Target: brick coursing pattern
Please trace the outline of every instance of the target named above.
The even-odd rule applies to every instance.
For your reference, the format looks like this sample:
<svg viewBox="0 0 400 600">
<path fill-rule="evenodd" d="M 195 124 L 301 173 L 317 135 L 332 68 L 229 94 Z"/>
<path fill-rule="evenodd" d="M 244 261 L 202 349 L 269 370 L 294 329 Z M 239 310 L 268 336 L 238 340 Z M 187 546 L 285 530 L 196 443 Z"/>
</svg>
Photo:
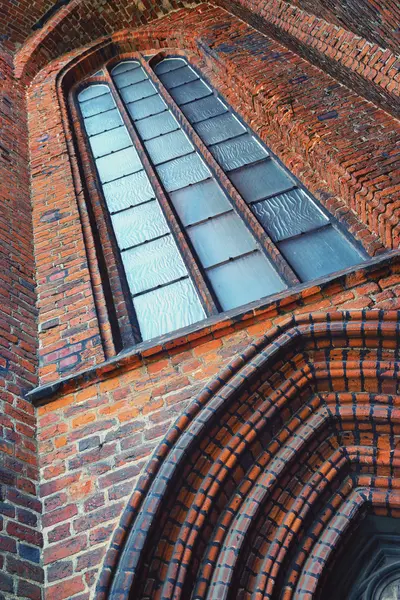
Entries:
<svg viewBox="0 0 400 600">
<path fill-rule="evenodd" d="M 46 599 L 54 597 L 53 586 L 67 598 L 75 598 L 69 585 L 82 587 L 85 598 L 98 598 L 95 588 L 102 563 L 116 527 L 152 453 L 168 431 L 173 436 L 177 429 L 171 427 L 185 409 L 195 410 L 194 398 L 206 387 L 215 388 L 210 382 L 224 369 L 224 374 L 235 366 L 242 366 L 241 354 L 261 336 L 286 323 L 292 314 L 300 321 L 322 311 L 346 310 L 355 311 L 380 307 L 384 311 L 399 307 L 400 283 L 400 259 L 387 259 L 382 264 L 341 278 L 337 281 L 313 288 L 257 312 L 250 312 L 240 321 L 233 319 L 164 346 L 133 354 L 96 368 L 89 374 L 72 376 L 56 394 L 40 401 L 45 403 L 38 408 L 41 475 L 41 494 L 44 506 L 43 529 L 45 544 Z M 371 361 L 372 377 L 376 377 L 376 367 L 371 353 L 367 353 Z M 360 371 L 352 370 L 349 380 L 359 381 Z M 322 386 L 319 391 L 333 391 Z M 322 350 L 320 360 L 325 361 Z M 153 460 L 148 468 L 152 470 Z"/>
<path fill-rule="evenodd" d="M 331 333 L 301 353 L 298 365 L 309 352 L 314 371 L 322 375 L 313 396 L 294 399 L 294 407 L 338 406 L 344 416 L 336 419 L 331 448 L 324 446 L 321 456 L 312 442 L 304 467 L 317 478 L 324 458 L 337 519 L 365 501 L 383 514 L 399 515 L 396 492 L 385 493 L 390 483 L 396 488 L 396 422 L 391 333 L 395 316 L 386 312 L 400 308 L 400 266 L 398 256 L 378 259 L 381 249 L 398 247 L 399 200 L 398 122 L 299 56 L 219 8 L 203 4 L 192 10 L 179 10 L 148 25 L 148 21 L 183 6 L 177 3 L 101 5 L 96 1 L 73 0 L 21 48 L 14 61 L 6 52 L 1 52 L 0 151 L 0 258 L 1 264 L 0 353 L 1 435 L 0 597 L 41 599 L 43 580 L 46 599 L 97 600 L 96 585 L 106 559 L 101 585 L 105 587 L 126 530 L 116 530 L 118 523 L 131 527 L 129 500 L 148 461 L 160 441 L 185 410 L 193 411 L 193 399 L 224 367 L 240 368 L 247 346 L 274 327 L 281 327 L 293 313 L 300 322 L 311 321 L 319 311 L 381 309 L 378 319 L 388 322 L 374 334 L 357 324 L 355 338 L 341 338 L 339 346 L 330 348 Z M 107 316 L 101 298 L 101 286 L 63 92 L 73 80 L 107 53 L 168 48 L 185 52 L 285 163 L 337 217 L 343 220 L 377 259 L 376 263 L 254 308 L 194 329 L 189 335 L 104 363 Z M 355 51 L 365 58 L 362 93 L 372 100 L 389 75 L 391 95 L 398 85 L 396 61 L 361 39 Z M 293 47 L 295 37 L 302 38 L 298 49 L 318 66 L 331 50 L 322 47 L 317 37 L 325 31 L 331 39 L 338 30 L 315 19 L 316 39 L 293 30 L 288 13 L 272 33 Z M 246 544 L 244 565 L 236 573 L 244 589 L 264 589 L 269 537 L 246 540 L 260 549 L 259 557 L 251 555 Z M 41 383 L 51 383 L 67 375 L 73 375 L 39 407 L 39 455 L 36 448 L 35 411 L 25 392 L 37 384 L 36 332 L 38 327 Z M 6 45 L 21 44 L 38 12 L 49 4 L 32 1 L 25 9 L 25 23 L 15 22 L 15 38 L 8 28 Z M 308 571 L 317 568 L 299 556 L 305 599 L 310 592 Z M 30 177 L 37 279 L 38 313 L 35 307 L 34 263 L 29 195 Z M 332 477 L 345 454 L 350 475 L 345 480 Z M 362 464 L 352 450 L 360 445 L 374 448 Z M 284 374 L 292 373 L 294 355 L 283 355 Z M 276 528 L 277 552 L 290 542 Z M 341 30 L 338 43 L 356 43 L 355 37 Z M 377 422 L 373 426 L 366 402 L 374 400 Z M 346 70 L 329 71 L 355 87 Z M 22 5 L 16 2 L 3 14 L 15 17 Z M 324 554 L 326 541 L 338 541 L 321 536 L 317 550 Z M 157 581 L 164 583 L 164 565 L 157 565 Z M 368 318 L 369 312 L 351 316 L 358 324 Z M 274 518 L 283 522 L 284 509 L 277 508 Z M 380 62 L 376 76 L 367 61 Z M 169 529 L 166 512 L 159 526 Z M 281 419 L 291 427 L 289 410 Z M 153 549 L 156 563 L 160 546 L 155 542 Z M 292 506 L 288 520 L 302 507 Z M 323 340 L 328 340 L 330 368 Z M 225 563 L 231 559 L 220 546 Z M 326 10 L 318 18 L 332 18 Z M 296 463 L 288 475 L 296 477 Z M 43 534 L 45 550 L 39 554 Z M 281 32 L 291 29 L 291 39 Z M 345 390 L 355 391 L 350 400 Z M 337 65 L 345 60 L 336 54 Z M 44 513 L 40 528 L 41 501 Z"/>
<path fill-rule="evenodd" d="M 36 434 L 36 421 L 34 407 L 24 396 L 26 392 L 37 384 L 37 362 L 36 319 L 31 210 L 29 199 L 29 184 L 26 109 L 24 90 L 12 76 L 12 57 L 4 51 L 0 51 L 0 296 L 0 597 L 40 599 L 43 573 L 40 563 L 42 536 L 40 529 L 41 504 L 38 498 L 38 483 L 39 477 Z"/>
</svg>

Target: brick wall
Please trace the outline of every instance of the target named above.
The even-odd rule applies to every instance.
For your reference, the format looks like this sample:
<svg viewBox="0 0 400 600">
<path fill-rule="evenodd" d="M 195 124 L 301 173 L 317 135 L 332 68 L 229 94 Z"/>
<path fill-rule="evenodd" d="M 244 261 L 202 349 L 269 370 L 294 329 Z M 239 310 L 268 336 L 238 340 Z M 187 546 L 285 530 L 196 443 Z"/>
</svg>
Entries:
<svg viewBox="0 0 400 600">
<path fill-rule="evenodd" d="M 12 58 L 2 50 L 0 54 L 0 303 L 0 598 L 40 598 L 40 587 L 43 580 L 43 573 L 39 564 L 42 535 L 39 531 L 41 506 L 37 496 L 38 474 L 35 413 L 32 404 L 24 398 L 26 392 L 37 384 L 36 367 L 36 320 L 31 211 L 29 196 L 29 183 L 25 92 L 12 77 Z"/>
<path fill-rule="evenodd" d="M 243 352 L 257 338 L 285 320 L 289 314 L 300 315 L 318 311 L 382 308 L 386 310 L 400 308 L 400 259 L 382 259 L 382 263 L 343 277 L 331 283 L 320 285 L 246 315 L 242 321 L 229 320 L 180 339 L 168 347 L 149 350 L 145 355 L 138 354 L 92 371 L 90 375 L 73 378 L 42 406 L 38 408 L 40 473 L 43 505 L 44 564 L 46 576 L 46 598 L 85 600 L 95 597 L 94 591 L 105 554 L 115 529 L 150 455 L 174 422 L 200 391 L 221 369 Z"/>
</svg>

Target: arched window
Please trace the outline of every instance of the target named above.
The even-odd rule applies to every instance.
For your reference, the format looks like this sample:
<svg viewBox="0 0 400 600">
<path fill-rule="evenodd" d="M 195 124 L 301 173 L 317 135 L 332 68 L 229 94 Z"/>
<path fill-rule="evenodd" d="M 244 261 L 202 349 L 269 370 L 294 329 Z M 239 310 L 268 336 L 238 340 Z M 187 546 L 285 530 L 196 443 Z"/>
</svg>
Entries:
<svg viewBox="0 0 400 600">
<path fill-rule="evenodd" d="M 124 60 L 105 73 L 105 83 L 91 83 L 77 95 L 80 111 L 125 272 L 142 341 L 191 324 L 218 313 L 282 291 L 289 287 L 361 262 L 366 256 L 352 239 L 273 156 L 269 150 L 183 58 L 170 57 L 157 62 L 153 71 L 145 59 Z"/>
</svg>

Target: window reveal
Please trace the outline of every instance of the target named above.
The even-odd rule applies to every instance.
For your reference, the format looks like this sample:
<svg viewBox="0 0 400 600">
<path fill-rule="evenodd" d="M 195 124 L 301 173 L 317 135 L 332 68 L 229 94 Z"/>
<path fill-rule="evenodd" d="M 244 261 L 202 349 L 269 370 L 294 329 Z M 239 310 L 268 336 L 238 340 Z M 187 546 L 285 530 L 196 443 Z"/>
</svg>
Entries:
<svg viewBox="0 0 400 600">
<path fill-rule="evenodd" d="M 138 60 L 121 61 L 111 72 L 113 83 L 88 85 L 78 96 L 81 113 L 124 267 L 142 339 L 146 340 L 191 324 L 222 310 L 230 309 L 278 292 L 299 281 L 306 281 L 361 262 L 364 257 L 340 231 L 333 221 L 277 162 L 266 148 L 182 58 L 166 58 L 155 66 L 156 79 L 167 91 L 245 201 L 276 247 L 275 254 L 297 274 L 290 278 L 272 260 L 267 248 L 263 246 L 237 212 L 235 204 L 212 174 L 212 165 L 207 165 Z M 179 219 L 181 234 L 176 235 L 149 179 L 137 146 L 145 149 L 153 171 L 164 189 L 172 209 Z M 182 239 L 190 250 L 192 259 L 204 277 L 194 281 L 182 250 Z M 205 306 L 203 285 L 214 300 L 214 306 Z M 128 132 L 133 123 L 134 132 Z"/>
</svg>

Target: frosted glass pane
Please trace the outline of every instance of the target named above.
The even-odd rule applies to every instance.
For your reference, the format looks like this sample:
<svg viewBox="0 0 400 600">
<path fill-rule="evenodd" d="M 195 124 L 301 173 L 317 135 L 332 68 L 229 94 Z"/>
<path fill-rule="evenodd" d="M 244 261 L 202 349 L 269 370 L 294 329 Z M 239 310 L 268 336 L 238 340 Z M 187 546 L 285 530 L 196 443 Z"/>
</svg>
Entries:
<svg viewBox="0 0 400 600">
<path fill-rule="evenodd" d="M 138 69 L 140 65 L 138 61 L 125 61 L 118 64 L 118 65 L 113 68 L 111 72 L 113 76 L 127 71 Z"/>
<path fill-rule="evenodd" d="M 279 248 L 302 281 L 308 281 L 327 274 L 361 263 L 363 259 L 356 249 L 349 243 L 345 237 L 332 227 L 328 227 L 320 231 L 308 233 L 296 238 L 284 241 L 279 244 Z"/>
<path fill-rule="evenodd" d="M 205 318 L 205 314 L 190 279 L 187 279 L 134 298 L 134 303 L 137 317 L 141 331 L 142 337 L 145 340 L 158 336 L 195 323 Z"/>
<path fill-rule="evenodd" d="M 200 99 L 207 96 L 212 95 L 212 91 L 204 82 L 199 79 L 196 80 L 183 86 L 182 86 L 169 90 L 169 92 L 172 97 L 178 105 Z"/>
<path fill-rule="evenodd" d="M 171 70 L 177 69 L 187 64 L 186 60 L 178 58 L 172 58 L 170 59 L 164 59 L 154 67 L 154 72 L 159 75 L 167 72 Z"/>
<path fill-rule="evenodd" d="M 198 79 L 198 75 L 188 66 L 168 72 L 164 74 L 159 74 L 159 78 L 163 84 L 167 89 L 171 89 L 177 86 L 182 85 L 195 80 Z"/>
<path fill-rule="evenodd" d="M 83 116 L 86 118 L 112 109 L 115 105 L 114 101 L 110 93 L 105 93 L 107 94 L 100 95 L 80 104 L 80 108 Z"/>
<path fill-rule="evenodd" d="M 247 134 L 236 138 L 216 145 L 209 149 L 222 168 L 226 170 L 231 170 L 267 157 L 267 153 L 262 147 L 252 136 Z"/>
<path fill-rule="evenodd" d="M 157 95 L 144 99 L 127 105 L 128 112 L 134 120 L 140 119 L 146 117 L 159 113 L 166 110 L 166 106 L 162 99 Z"/>
<path fill-rule="evenodd" d="M 164 111 L 163 113 L 138 121 L 135 125 L 141 137 L 144 141 L 157 136 L 179 129 L 178 123 L 169 111 Z"/>
<path fill-rule="evenodd" d="M 171 200 L 184 226 L 186 226 L 227 211 L 232 207 L 220 188 L 214 180 L 207 180 L 174 192 L 170 194 Z"/>
<path fill-rule="evenodd" d="M 217 117 L 201 122 L 194 127 L 200 137 L 206 145 L 212 144 L 223 141 L 241 134 L 247 131 L 232 114 L 227 113 Z"/>
<path fill-rule="evenodd" d="M 88 135 L 95 135 L 122 125 L 122 119 L 117 109 L 113 109 L 105 113 L 84 119 L 84 124 Z"/>
<path fill-rule="evenodd" d="M 242 305 L 279 292 L 283 290 L 287 287 L 273 268 L 266 258 L 261 252 L 244 257 L 238 259 L 207 271 L 207 275 L 220 302 L 223 309 L 227 310 L 238 307 Z"/>
<path fill-rule="evenodd" d="M 183 106 L 180 108 L 192 124 L 209 118 L 227 112 L 226 106 L 218 99 L 214 96 L 210 96 L 208 97 Z"/>
<path fill-rule="evenodd" d="M 94 157 L 98 158 L 104 155 L 114 152 L 132 145 L 131 139 L 127 132 L 125 127 L 120 127 L 89 138 L 90 143 Z"/>
<path fill-rule="evenodd" d="M 157 172 L 165 188 L 168 192 L 176 190 L 186 186 L 201 181 L 210 177 L 210 172 L 204 163 L 196 153 L 194 153 L 180 158 L 178 158 L 158 167 Z"/>
<path fill-rule="evenodd" d="M 228 174 L 232 182 L 247 202 L 252 202 L 277 193 L 293 186 L 294 182 L 289 177 L 273 160 L 266 160 L 264 162 L 244 168 L 234 173 Z"/>
<path fill-rule="evenodd" d="M 78 94 L 78 102 L 82 102 L 110 92 L 108 86 L 104 85 L 90 85 Z"/>
<path fill-rule="evenodd" d="M 274 241 L 282 240 L 292 236 L 312 230 L 328 223 L 328 219 L 309 197 L 301 190 L 295 190 L 270 199 L 253 204 L 252 208 L 254 213 L 271 236 Z"/>
<path fill-rule="evenodd" d="M 155 197 L 154 191 L 144 170 L 127 176 L 107 184 L 103 184 L 103 191 L 108 208 L 112 212 L 118 211 L 148 200 Z"/>
<path fill-rule="evenodd" d="M 172 236 L 170 235 L 121 253 L 130 290 L 133 295 L 141 292 L 175 280 L 187 275 L 187 271 Z"/>
<path fill-rule="evenodd" d="M 113 154 L 97 159 L 96 164 L 99 174 L 101 182 L 107 182 L 122 176 L 127 175 L 142 168 L 142 163 L 136 151 L 133 147 L 126 148 L 128 149 L 121 150 Z"/>
<path fill-rule="evenodd" d="M 112 216 L 112 221 L 119 247 L 122 250 L 154 238 L 164 234 L 169 233 L 169 228 L 159 206 L 157 200 L 146 204 L 137 206 L 121 213 L 116 214 Z"/>
<path fill-rule="evenodd" d="M 129 86 L 120 90 L 121 95 L 124 101 L 127 103 L 149 97 L 157 94 L 156 90 L 151 82 L 147 80 L 137 84 Z"/>
<path fill-rule="evenodd" d="M 154 165 L 156 165 L 162 162 L 193 152 L 193 147 L 185 134 L 181 131 L 175 131 L 144 143 Z"/>
<path fill-rule="evenodd" d="M 210 220 L 204 223 L 194 226 L 187 230 L 193 245 L 202 263 L 205 268 L 227 260 L 250 251 L 256 248 L 256 244 L 253 237 L 247 229 L 241 219 L 235 213 L 230 213 Z"/>
<path fill-rule="evenodd" d="M 129 70 L 113 77 L 114 82 L 117 87 L 121 91 L 128 86 L 147 80 L 147 75 L 142 68 L 138 68 L 134 70 Z"/>
</svg>

